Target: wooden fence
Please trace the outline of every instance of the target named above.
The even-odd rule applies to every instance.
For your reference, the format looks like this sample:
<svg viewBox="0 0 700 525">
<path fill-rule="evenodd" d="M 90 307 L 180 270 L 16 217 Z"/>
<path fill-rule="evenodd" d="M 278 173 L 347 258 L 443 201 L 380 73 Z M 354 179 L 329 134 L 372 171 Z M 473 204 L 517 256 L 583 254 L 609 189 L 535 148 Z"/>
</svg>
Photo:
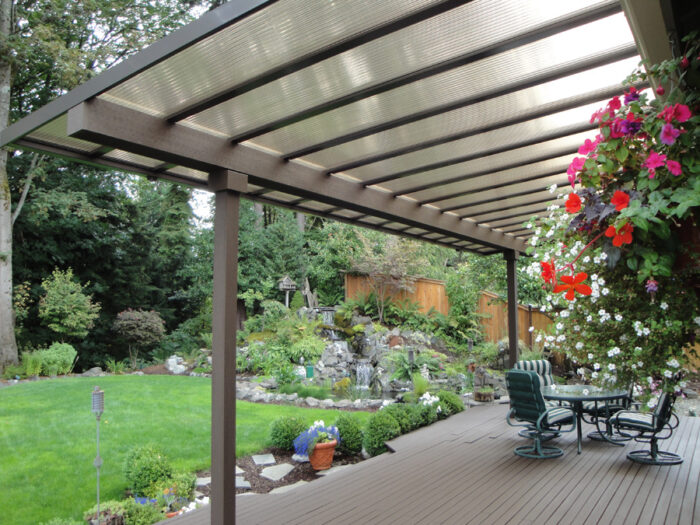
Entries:
<svg viewBox="0 0 700 525">
<path fill-rule="evenodd" d="M 393 295 L 392 298 L 396 300 L 403 300 L 408 299 L 419 304 L 421 313 L 427 313 L 431 307 L 443 315 L 448 315 L 449 307 L 444 281 L 423 278 L 419 278 L 414 284 L 414 290 L 412 293 L 403 291 Z M 357 275 L 345 274 L 345 300 L 355 298 L 359 295 L 368 295 L 371 291 L 368 277 L 363 275 Z"/>
<path fill-rule="evenodd" d="M 496 342 L 508 336 L 507 302 L 502 300 L 498 295 L 482 290 L 477 311 L 485 316 L 481 322 L 486 340 Z M 551 318 L 534 307 L 532 308 L 518 304 L 518 338 L 532 348 L 534 341 L 534 333 L 529 331 L 529 326 L 534 326 L 535 331 L 544 330 L 552 323 Z"/>
</svg>

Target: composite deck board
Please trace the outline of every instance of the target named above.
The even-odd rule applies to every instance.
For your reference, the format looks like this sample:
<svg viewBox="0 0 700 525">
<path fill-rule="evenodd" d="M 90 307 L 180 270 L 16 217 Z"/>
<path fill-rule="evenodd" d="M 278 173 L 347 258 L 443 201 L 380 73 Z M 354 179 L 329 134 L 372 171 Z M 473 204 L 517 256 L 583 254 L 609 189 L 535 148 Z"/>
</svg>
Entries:
<svg viewBox="0 0 700 525">
<path fill-rule="evenodd" d="M 238 525 L 261 524 L 396 524 L 539 523 L 579 523 L 700 524 L 698 499 L 700 470 L 700 418 L 683 418 L 671 439 L 662 443 L 661 449 L 675 451 L 684 457 L 684 464 L 668 467 L 639 465 L 625 459 L 628 451 L 649 447 L 633 441 L 621 447 L 584 439 L 582 455 L 576 454 L 576 432 L 566 433 L 551 442 L 565 450 L 564 457 L 550 460 L 531 460 L 515 456 L 512 449 L 526 442 L 505 421 L 507 405 L 473 407 L 448 419 L 393 440 L 388 444 L 394 451 L 360 463 L 282 494 L 236 496 Z M 167 521 L 168 525 L 210 525 L 208 507 Z M 594 428 L 584 424 L 584 434 Z"/>
</svg>

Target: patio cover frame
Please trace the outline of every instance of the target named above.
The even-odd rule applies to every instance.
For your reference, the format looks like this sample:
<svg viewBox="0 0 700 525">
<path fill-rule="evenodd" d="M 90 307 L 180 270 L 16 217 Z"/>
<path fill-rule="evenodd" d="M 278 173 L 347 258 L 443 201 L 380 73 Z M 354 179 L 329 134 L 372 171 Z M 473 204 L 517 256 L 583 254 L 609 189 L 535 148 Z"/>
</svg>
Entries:
<svg viewBox="0 0 700 525">
<path fill-rule="evenodd" d="M 206 132 L 183 123 L 190 117 L 370 43 L 386 39 L 407 28 L 462 8 L 468 0 L 436 0 L 302 55 L 195 102 L 186 101 L 178 110 L 164 116 L 138 107 L 119 104 L 102 95 L 179 54 L 283 0 L 239 0 L 224 5 L 59 98 L 1 132 L 0 145 L 48 153 L 92 165 L 181 182 L 216 193 L 215 228 L 212 411 L 212 524 L 235 524 L 235 364 L 238 214 L 240 197 L 246 198 L 485 255 L 502 253 L 507 262 L 510 363 L 517 359 L 517 289 L 516 260 L 525 251 L 528 232 L 519 228 L 528 214 L 542 215 L 546 200 L 536 182 L 561 173 L 559 169 L 536 173 L 516 184 L 507 181 L 456 191 L 449 185 L 493 174 L 487 169 L 437 181 L 427 181 L 410 189 L 386 191 L 385 184 L 460 163 L 537 145 L 593 128 L 579 124 L 536 138 L 527 137 L 508 145 L 357 181 L 341 173 L 517 125 L 614 95 L 610 88 L 599 89 L 533 112 L 372 154 L 359 159 L 321 167 L 302 158 L 326 150 L 528 89 L 641 53 L 643 57 L 656 62 L 671 55 L 661 9 L 669 2 L 622 0 L 621 4 L 604 0 L 590 9 L 564 16 L 483 48 L 377 84 L 361 87 L 348 93 L 255 126 L 233 136 Z M 285 152 L 274 152 L 255 143 L 256 138 L 346 106 L 515 49 L 614 14 L 623 8 L 636 39 L 636 46 L 626 46 L 504 87 L 497 86 L 482 95 L 438 105 L 381 122 Z M 65 142 L 47 140 L 35 132 L 65 117 Z M 560 147 L 556 152 L 532 158 L 528 162 L 546 162 L 575 151 Z M 501 212 L 486 222 L 478 217 L 496 213 L 478 208 L 485 204 L 500 206 Z M 427 197 L 411 198 L 409 194 L 445 188 Z M 75 147 L 75 138 L 92 144 L 92 150 Z M 517 162 L 499 167 L 504 173 L 522 166 Z M 447 203 L 452 199 L 476 197 L 475 201 Z M 128 153 L 120 158 L 109 155 L 116 150 Z M 493 228 L 489 222 L 503 222 Z"/>
</svg>

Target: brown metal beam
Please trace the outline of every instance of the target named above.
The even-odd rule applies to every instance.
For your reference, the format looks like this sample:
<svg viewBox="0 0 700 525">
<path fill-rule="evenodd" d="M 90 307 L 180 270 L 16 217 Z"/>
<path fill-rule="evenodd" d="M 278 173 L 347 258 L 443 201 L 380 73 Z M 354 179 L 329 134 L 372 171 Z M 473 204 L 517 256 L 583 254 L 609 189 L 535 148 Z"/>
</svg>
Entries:
<svg viewBox="0 0 700 525">
<path fill-rule="evenodd" d="M 503 253 L 506 260 L 507 274 L 507 294 L 508 306 L 507 310 L 508 324 L 509 352 L 509 367 L 513 367 L 518 359 L 518 301 L 516 261 L 517 262 L 518 253 L 512 250 L 508 250 Z"/>
<path fill-rule="evenodd" d="M 223 169 L 232 170 L 247 175 L 251 183 L 320 202 L 353 210 L 424 229 L 443 233 L 501 250 L 506 249 L 525 250 L 523 242 L 460 219 L 456 215 L 443 213 L 433 207 L 419 206 L 413 201 L 398 198 L 339 177 L 328 177 L 320 170 L 298 162 L 286 162 L 267 152 L 242 144 L 233 146 L 226 140 L 177 124 L 169 124 L 165 120 L 99 99 L 78 105 L 68 112 L 67 135 L 184 166 L 208 172 Z"/>
<path fill-rule="evenodd" d="M 211 423 L 212 429 L 211 470 L 212 476 L 211 491 L 211 525 L 235 525 L 235 516 L 236 418 L 236 342 L 237 314 L 237 268 L 240 190 L 244 191 L 247 184 L 243 175 L 224 170 L 210 173 L 210 184 L 216 188 L 214 230 L 214 272 L 212 368 L 212 412 Z"/>
</svg>

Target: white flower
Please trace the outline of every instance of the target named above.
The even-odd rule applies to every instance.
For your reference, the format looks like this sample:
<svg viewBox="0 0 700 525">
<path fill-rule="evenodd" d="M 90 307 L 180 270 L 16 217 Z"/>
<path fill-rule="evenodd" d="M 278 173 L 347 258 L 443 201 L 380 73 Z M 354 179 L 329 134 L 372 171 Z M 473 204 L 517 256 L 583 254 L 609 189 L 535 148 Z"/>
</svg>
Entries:
<svg viewBox="0 0 700 525">
<path fill-rule="evenodd" d="M 675 358 L 668 361 L 667 362 L 668 365 L 673 368 L 679 368 L 680 364 Z"/>
<path fill-rule="evenodd" d="M 592 360 L 594 357 L 595 356 L 591 353 L 587 353 L 589 354 L 587 356 L 589 360 Z"/>
<path fill-rule="evenodd" d="M 581 367 L 577 369 L 577 375 L 583 376 L 585 374 L 585 370 Z"/>
<path fill-rule="evenodd" d="M 530 326 L 528 330 L 531 334 L 534 330 L 534 326 Z"/>
<path fill-rule="evenodd" d="M 570 313 L 569 310 L 562 310 L 559 314 L 560 317 L 562 318 L 566 318 L 568 317 Z"/>
<path fill-rule="evenodd" d="M 638 361 L 637 364 L 637 366 L 641 368 L 643 367 L 643 363 L 642 361 Z"/>
<path fill-rule="evenodd" d="M 589 389 L 585 388 L 584 387 L 583 392 L 582 390 L 584 396 L 590 395 L 588 394 L 590 393 Z"/>
<path fill-rule="evenodd" d="M 668 309 L 668 304 L 665 302 L 661 302 L 659 305 L 660 308 L 665 311 L 666 310 Z"/>
<path fill-rule="evenodd" d="M 590 262 L 590 258 L 589 256 L 585 256 L 582 260 L 582 261 L 584 264 Z"/>
<path fill-rule="evenodd" d="M 598 372 L 592 372 L 591 377 L 594 379 L 598 378 Z"/>
<path fill-rule="evenodd" d="M 539 343 L 542 339 L 542 335 L 540 334 L 539 333 L 537 337 L 536 337 L 535 341 Z"/>
<path fill-rule="evenodd" d="M 596 256 L 593 260 L 594 264 L 600 264 L 600 258 Z"/>
<path fill-rule="evenodd" d="M 602 295 L 607 296 L 609 293 L 609 289 L 607 288 L 602 288 L 601 291 Z"/>
<path fill-rule="evenodd" d="M 578 325 L 576 325 L 573 327 L 574 331 L 579 332 L 580 330 L 580 326 Z"/>
<path fill-rule="evenodd" d="M 594 363 L 594 365 L 593 365 L 595 370 L 599 370 L 601 367 L 599 363 Z"/>
<path fill-rule="evenodd" d="M 609 363 L 608 365 L 608 369 L 612 371 L 616 369 L 616 367 L 614 363 Z"/>
<path fill-rule="evenodd" d="M 670 370 L 664 370 L 664 373 L 663 373 L 666 378 L 670 378 L 674 375 L 673 374 Z"/>
<path fill-rule="evenodd" d="M 607 258 L 607 254 L 604 252 L 603 251 L 600 255 L 600 259 L 601 261 L 605 261 Z M 604 282 L 600 284 L 604 284 Z"/>
<path fill-rule="evenodd" d="M 527 223 L 526 226 L 527 227 L 525 228 L 532 229 L 533 226 L 532 223 Z"/>
<path fill-rule="evenodd" d="M 650 333 L 650 329 L 648 327 L 644 327 L 642 330 L 642 332 L 644 336 L 648 336 Z"/>
<path fill-rule="evenodd" d="M 565 326 L 561 323 L 557 323 L 556 326 L 556 330 L 559 331 L 563 329 L 564 327 Z"/>
<path fill-rule="evenodd" d="M 556 340 L 557 342 L 561 342 L 565 341 L 566 337 L 566 336 L 562 334 L 558 336 L 557 336 Z"/>
<path fill-rule="evenodd" d="M 647 406 L 650 408 L 652 408 L 656 407 L 658 401 L 656 398 L 652 398 L 647 402 Z"/>
<path fill-rule="evenodd" d="M 631 366 L 632 369 L 637 369 L 637 365 L 633 363 Z"/>
<path fill-rule="evenodd" d="M 681 381 L 680 380 L 679 385 L 682 388 L 686 388 L 687 384 L 687 382 L 685 381 Z"/>
<path fill-rule="evenodd" d="M 700 325 L 700 316 L 694 318 L 694 322 L 698 325 Z"/>
<path fill-rule="evenodd" d="M 557 187 L 557 185 L 556 184 L 552 184 L 548 189 L 550 193 L 554 193 L 556 191 Z"/>
<path fill-rule="evenodd" d="M 620 314 L 615 314 L 615 319 L 616 321 L 621 322 L 623 320 L 623 316 Z"/>
<path fill-rule="evenodd" d="M 598 275 L 596 274 L 592 274 L 590 278 L 592 282 L 597 284 L 596 282 L 598 279 Z"/>
<path fill-rule="evenodd" d="M 592 316 L 590 315 L 589 314 L 586 318 L 586 322 L 589 322 L 589 324 L 592 320 Z"/>
<path fill-rule="evenodd" d="M 578 350 L 582 349 L 584 345 L 583 343 L 579 341 L 579 342 L 576 343 L 575 348 Z"/>
</svg>

